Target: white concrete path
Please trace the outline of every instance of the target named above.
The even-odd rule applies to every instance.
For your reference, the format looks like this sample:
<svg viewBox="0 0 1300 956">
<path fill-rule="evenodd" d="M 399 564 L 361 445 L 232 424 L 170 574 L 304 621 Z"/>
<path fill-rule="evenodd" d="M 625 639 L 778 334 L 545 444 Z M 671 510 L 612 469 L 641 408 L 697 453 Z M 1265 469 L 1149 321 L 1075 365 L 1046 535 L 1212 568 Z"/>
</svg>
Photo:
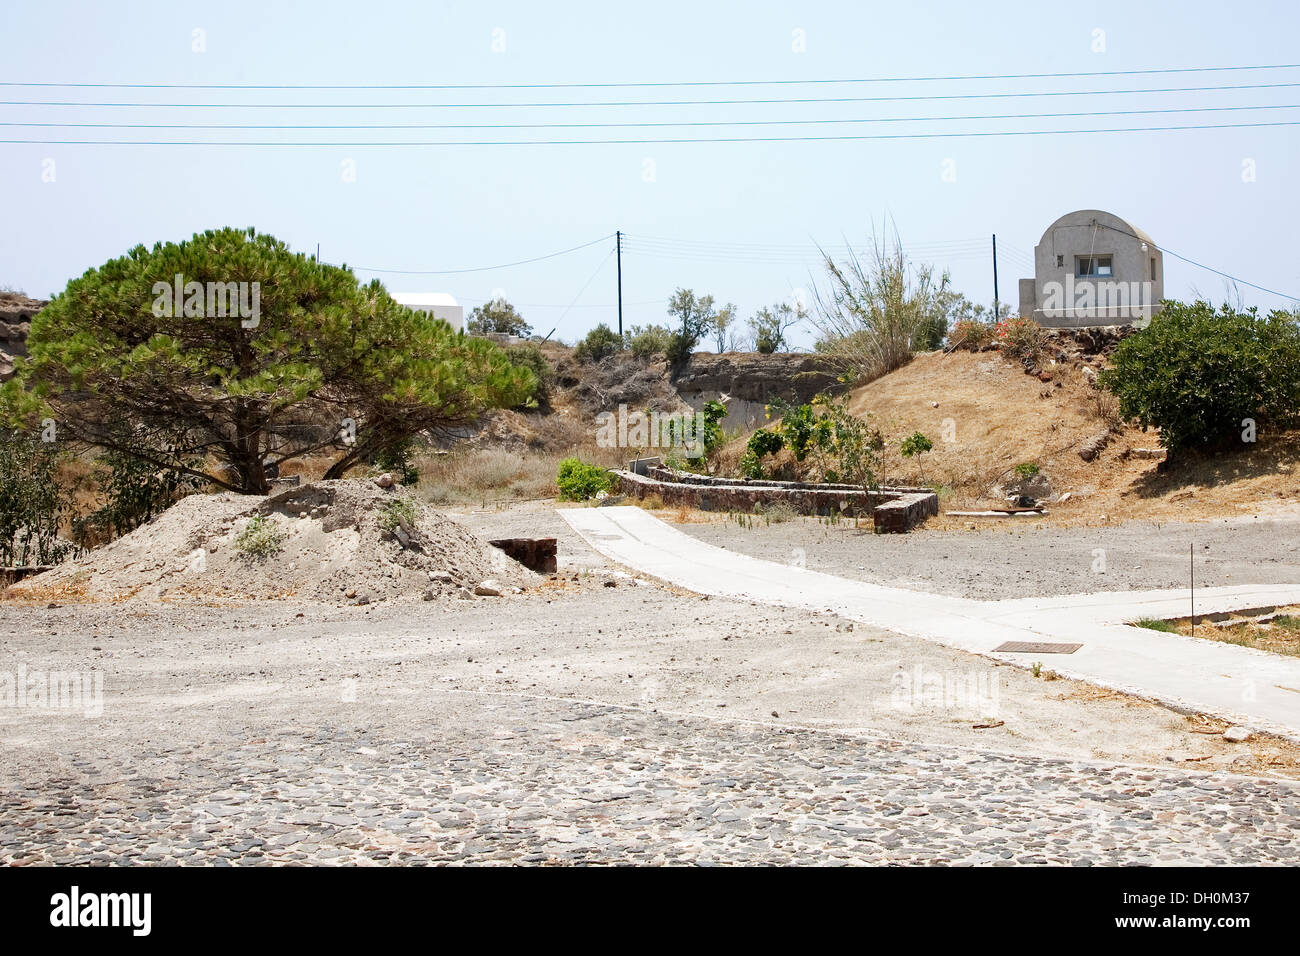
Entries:
<svg viewBox="0 0 1300 956">
<path fill-rule="evenodd" d="M 832 612 L 854 620 L 1024 666 L 1038 661 L 1062 675 L 1154 699 L 1179 708 L 1218 715 L 1254 728 L 1300 739 L 1300 660 L 1218 642 L 1130 627 L 1124 622 L 1185 615 L 1190 607 L 1188 591 L 1111 592 L 1050 598 L 980 601 L 887 587 L 749 557 L 696 540 L 633 506 L 559 510 L 561 515 L 594 549 L 628 568 L 699 593 Z M 1300 584 L 1207 588 L 1196 592 L 1197 614 L 1300 603 Z M 1084 645 L 1071 655 L 994 652 L 1005 641 L 1073 642 Z"/>
</svg>

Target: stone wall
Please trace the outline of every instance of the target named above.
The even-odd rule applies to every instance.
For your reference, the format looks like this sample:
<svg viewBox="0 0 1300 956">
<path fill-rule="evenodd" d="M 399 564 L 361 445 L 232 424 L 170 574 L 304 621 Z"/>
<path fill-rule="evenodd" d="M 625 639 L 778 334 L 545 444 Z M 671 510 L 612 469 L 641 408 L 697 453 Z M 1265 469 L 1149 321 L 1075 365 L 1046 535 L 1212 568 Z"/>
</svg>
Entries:
<svg viewBox="0 0 1300 956">
<path fill-rule="evenodd" d="M 784 503 L 797 513 L 822 515 L 841 514 L 848 517 L 872 515 L 874 529 L 880 533 L 904 533 L 938 511 L 938 496 L 928 489 L 890 488 L 867 490 L 855 486 L 766 481 L 747 481 L 677 472 L 651 465 L 643 475 L 628 471 L 616 471 L 620 493 L 640 499 L 655 495 L 667 505 L 679 505 L 706 511 L 730 511 L 752 514 L 757 506 Z"/>
</svg>

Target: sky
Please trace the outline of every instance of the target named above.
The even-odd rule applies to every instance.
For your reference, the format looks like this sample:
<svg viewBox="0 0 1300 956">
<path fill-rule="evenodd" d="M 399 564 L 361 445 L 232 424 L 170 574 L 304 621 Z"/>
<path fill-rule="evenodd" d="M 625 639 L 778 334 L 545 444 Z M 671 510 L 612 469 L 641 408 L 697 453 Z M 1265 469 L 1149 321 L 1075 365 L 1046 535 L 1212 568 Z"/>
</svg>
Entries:
<svg viewBox="0 0 1300 956">
<path fill-rule="evenodd" d="M 896 234 L 913 260 L 949 270 L 955 287 L 985 305 L 993 300 L 991 236 L 997 234 L 1000 299 L 1016 305 L 1018 278 L 1031 275 L 1032 250 L 1051 221 L 1076 208 L 1104 208 L 1146 231 L 1165 251 L 1166 296 L 1225 298 L 1225 279 L 1174 257 L 1180 255 L 1283 295 L 1239 286 L 1246 304 L 1289 308 L 1300 291 L 1294 229 L 1300 212 L 1300 126 L 1154 131 L 1153 126 L 1300 122 L 1300 68 L 1057 78 L 1024 75 L 1275 66 L 1299 62 L 1300 4 L 1277 3 L 895 3 L 863 2 L 525 3 L 367 2 L 87 2 L 2 0 L 0 34 L 8 38 L 0 68 L 0 139 L 302 142 L 328 145 L 122 145 L 0 142 L 0 284 L 42 298 L 135 245 L 177 240 L 220 226 L 252 226 L 399 292 L 449 292 L 468 308 L 503 294 L 539 332 L 572 342 L 599 322 L 617 324 L 615 230 L 627 236 L 622 257 L 624 326 L 666 322 L 666 301 L 678 286 L 736 304 L 743 319 L 764 305 L 805 296 L 823 278 L 816 247 L 868 249 L 873 235 Z M 135 129 L 19 124 L 460 125 L 486 129 Z M 168 89 L 16 85 L 12 84 L 341 85 L 351 90 Z M 1139 127 L 1127 132 L 917 138 L 915 134 L 1109 128 Z M 768 141 L 506 145 L 501 141 L 726 138 Z M 767 85 L 546 87 L 541 84 L 674 84 L 762 81 Z M 773 137 L 891 135 L 894 139 L 775 141 Z M 482 86 L 487 89 L 357 90 L 359 86 Z M 999 119 L 944 119 L 1064 112 L 1100 115 Z M 852 99 L 856 102 L 756 103 L 757 99 Z M 57 102 L 183 106 L 51 106 Z M 907 79 L 993 74 L 1010 79 Z M 769 125 L 614 126 L 721 122 Z M 743 103 L 680 105 L 681 100 L 739 100 Z M 502 124 L 578 124 L 508 130 Z M 778 121 L 874 120 L 771 125 Z"/>
</svg>

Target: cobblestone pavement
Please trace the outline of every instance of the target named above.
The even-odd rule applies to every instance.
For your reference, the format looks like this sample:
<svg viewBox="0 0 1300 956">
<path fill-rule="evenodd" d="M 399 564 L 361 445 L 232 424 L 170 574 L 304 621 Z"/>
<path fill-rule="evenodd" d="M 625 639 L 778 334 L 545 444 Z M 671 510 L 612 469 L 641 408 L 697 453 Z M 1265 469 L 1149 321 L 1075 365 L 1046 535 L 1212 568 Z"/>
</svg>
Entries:
<svg viewBox="0 0 1300 956">
<path fill-rule="evenodd" d="M 7 864 L 234 863 L 617 863 L 1296 864 L 1300 787 L 1291 783 L 979 752 L 954 747 L 907 744 L 847 733 L 674 715 L 572 700 L 428 689 L 426 730 L 417 736 L 409 724 L 374 713 L 341 722 L 336 716 L 257 728 L 254 735 L 215 729 L 200 742 L 144 736 L 134 744 L 89 738 L 54 752 L 9 750 L 10 778 L 0 782 L 0 861 Z"/>
</svg>

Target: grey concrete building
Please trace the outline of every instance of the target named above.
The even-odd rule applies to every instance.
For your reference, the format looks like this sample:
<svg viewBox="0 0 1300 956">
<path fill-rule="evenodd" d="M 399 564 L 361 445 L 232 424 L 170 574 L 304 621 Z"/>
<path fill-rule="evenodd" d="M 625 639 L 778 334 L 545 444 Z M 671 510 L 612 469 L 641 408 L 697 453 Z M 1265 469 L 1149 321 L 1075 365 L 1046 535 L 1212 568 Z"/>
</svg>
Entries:
<svg viewBox="0 0 1300 956">
<path fill-rule="evenodd" d="M 1048 227 L 1034 251 L 1035 277 L 1019 280 L 1020 315 L 1032 318 L 1045 327 L 1074 327 L 1147 323 L 1163 298 L 1163 265 L 1161 251 L 1144 231 L 1115 215 L 1101 210 L 1087 209 L 1065 214 Z"/>
</svg>

